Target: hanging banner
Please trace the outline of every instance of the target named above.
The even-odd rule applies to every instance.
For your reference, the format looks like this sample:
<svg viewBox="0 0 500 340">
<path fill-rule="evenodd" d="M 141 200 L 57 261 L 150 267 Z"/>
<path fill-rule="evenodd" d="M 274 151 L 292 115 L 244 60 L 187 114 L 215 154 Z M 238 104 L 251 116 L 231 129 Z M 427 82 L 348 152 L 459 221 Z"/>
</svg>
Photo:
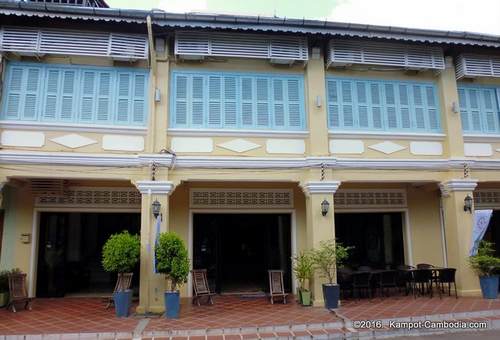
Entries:
<svg viewBox="0 0 500 340">
<path fill-rule="evenodd" d="M 161 221 L 162 219 L 161 214 L 159 214 L 156 219 L 156 221 L 155 226 L 156 224 L 155 231 L 155 238 L 153 256 L 153 272 L 156 273 L 157 273 L 156 264 L 156 247 L 158 243 L 160 232 L 161 225 Z"/>
<path fill-rule="evenodd" d="M 479 245 L 480 241 L 482 240 L 487 229 L 493 212 L 493 210 L 474 210 L 474 222 L 472 233 L 471 247 L 469 255 L 472 256 L 476 255 Z"/>
</svg>

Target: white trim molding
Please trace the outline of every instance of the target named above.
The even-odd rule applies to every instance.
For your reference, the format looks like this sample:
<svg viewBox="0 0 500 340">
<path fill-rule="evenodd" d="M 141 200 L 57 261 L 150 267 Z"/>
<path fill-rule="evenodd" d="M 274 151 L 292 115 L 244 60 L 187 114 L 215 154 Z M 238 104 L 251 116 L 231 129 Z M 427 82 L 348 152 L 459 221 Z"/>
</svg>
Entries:
<svg viewBox="0 0 500 340">
<path fill-rule="evenodd" d="M 174 187 L 173 182 L 169 181 L 160 181 L 144 180 L 136 181 L 135 184 L 137 188 L 141 194 L 164 194 L 168 195 L 173 191 Z"/>
<path fill-rule="evenodd" d="M 341 183 L 340 181 L 310 181 L 302 184 L 301 185 L 301 186 L 303 190 L 306 195 L 317 194 L 335 194 Z"/>
<path fill-rule="evenodd" d="M 172 128 L 167 130 L 167 136 L 184 137 L 196 137 L 200 136 L 209 137 L 244 137 L 248 138 L 255 137 L 261 137 L 265 138 L 269 137 L 290 138 L 307 138 L 309 135 L 309 131 L 278 131 L 256 130 L 241 130 L 219 129 L 184 129 Z"/>
<path fill-rule="evenodd" d="M 27 122 L 15 121 L 0 121 L 0 128 L 5 129 L 20 129 L 25 130 L 48 131 L 64 131 L 81 132 L 104 133 L 108 134 L 113 133 L 120 133 L 142 135 L 147 135 L 147 128 L 142 126 L 141 127 L 129 126 L 105 125 L 86 125 L 62 123 Z"/>
<path fill-rule="evenodd" d="M 359 132 L 355 131 L 335 131 L 329 130 L 329 138 L 348 139 L 361 139 L 400 140 L 413 140 L 436 141 L 445 140 L 446 135 L 441 133 L 393 133 L 375 132 L 363 131 Z"/>
<path fill-rule="evenodd" d="M 446 182 L 440 183 L 439 186 L 443 197 L 448 197 L 451 192 L 472 192 L 477 187 L 478 181 L 474 179 L 453 179 Z"/>
</svg>

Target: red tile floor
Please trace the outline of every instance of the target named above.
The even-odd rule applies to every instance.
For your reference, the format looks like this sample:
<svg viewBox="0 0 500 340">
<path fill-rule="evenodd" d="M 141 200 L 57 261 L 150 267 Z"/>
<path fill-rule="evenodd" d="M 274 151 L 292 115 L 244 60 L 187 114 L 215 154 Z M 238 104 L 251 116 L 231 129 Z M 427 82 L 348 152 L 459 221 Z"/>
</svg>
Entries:
<svg viewBox="0 0 500 340">
<path fill-rule="evenodd" d="M 180 319 L 172 320 L 156 317 L 150 319 L 145 331 L 150 332 L 176 330 L 259 327 L 282 325 L 293 325 L 327 323 L 334 323 L 340 321 L 334 314 L 322 308 L 304 307 L 297 305 L 293 300 L 287 305 L 279 304 L 271 305 L 266 298 L 244 299 L 233 296 L 216 296 L 214 306 L 194 306 L 188 301 L 183 301 Z M 113 308 L 106 310 L 100 298 L 61 298 L 59 299 L 34 299 L 32 311 L 26 311 L 19 307 L 17 314 L 0 308 L 0 335 L 15 334 L 84 333 L 125 332 L 130 333 L 134 331 L 142 317 L 136 316 L 120 319 L 115 317 Z M 338 311 L 342 316 L 354 320 L 388 318 L 477 311 L 498 310 L 500 315 L 500 300 L 484 300 L 480 298 L 464 298 L 444 297 L 444 299 L 423 297 L 399 297 L 380 298 L 344 301 L 342 306 Z"/>
</svg>

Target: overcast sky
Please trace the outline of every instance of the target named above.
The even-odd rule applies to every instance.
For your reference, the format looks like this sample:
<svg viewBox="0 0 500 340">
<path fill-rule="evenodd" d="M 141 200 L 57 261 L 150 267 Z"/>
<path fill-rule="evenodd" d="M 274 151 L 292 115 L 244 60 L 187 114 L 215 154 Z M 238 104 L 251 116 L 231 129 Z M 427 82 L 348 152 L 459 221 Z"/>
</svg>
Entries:
<svg viewBox="0 0 500 340">
<path fill-rule="evenodd" d="M 477 32 L 500 35 L 500 0 L 106 0 L 111 7 L 152 9 L 157 8 L 170 12 L 205 12 L 259 15 L 300 18 L 306 18 L 335 21 L 346 22 L 435 29 Z"/>
</svg>

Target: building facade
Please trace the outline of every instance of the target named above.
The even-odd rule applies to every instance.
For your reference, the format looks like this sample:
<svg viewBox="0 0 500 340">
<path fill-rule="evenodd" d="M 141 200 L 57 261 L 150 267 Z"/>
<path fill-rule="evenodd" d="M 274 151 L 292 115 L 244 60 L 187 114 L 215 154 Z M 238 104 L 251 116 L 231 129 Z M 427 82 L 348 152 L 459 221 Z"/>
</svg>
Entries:
<svg viewBox="0 0 500 340">
<path fill-rule="evenodd" d="M 135 277 L 140 300 L 138 311 L 163 311 L 164 278 L 154 271 L 153 250 L 157 233 L 172 229 L 186 241 L 193 268 L 208 268 L 210 282 L 218 292 L 252 292 L 264 290 L 268 269 L 283 269 L 288 291 L 297 288 L 290 264 L 291 255 L 332 238 L 354 247 L 352 266 L 367 264 L 378 267 L 425 263 L 456 268 L 459 295 L 479 295 L 479 281 L 467 265 L 472 229 L 472 214 L 463 210 L 466 195 L 474 196 L 476 207 L 500 208 L 500 57 L 500 38 L 466 33 L 414 30 L 259 17 L 172 14 L 156 11 L 138 11 L 29 3 L 0 2 L 1 103 L 0 120 L 1 146 L 0 152 L 3 220 L 0 269 L 18 267 L 27 272 L 31 296 L 63 296 L 71 294 L 92 294 L 108 288 L 113 279 L 100 269 L 100 246 L 110 233 L 125 229 L 141 234 L 141 268 Z M 316 275 L 312 285 L 315 304 L 322 303 L 321 278 Z M 161 225 L 157 225 L 150 207 L 155 200 L 161 203 Z M 191 296 L 191 281 L 182 288 L 182 296 Z M 329 202 L 329 212 L 322 214 L 322 202 Z"/>
</svg>

